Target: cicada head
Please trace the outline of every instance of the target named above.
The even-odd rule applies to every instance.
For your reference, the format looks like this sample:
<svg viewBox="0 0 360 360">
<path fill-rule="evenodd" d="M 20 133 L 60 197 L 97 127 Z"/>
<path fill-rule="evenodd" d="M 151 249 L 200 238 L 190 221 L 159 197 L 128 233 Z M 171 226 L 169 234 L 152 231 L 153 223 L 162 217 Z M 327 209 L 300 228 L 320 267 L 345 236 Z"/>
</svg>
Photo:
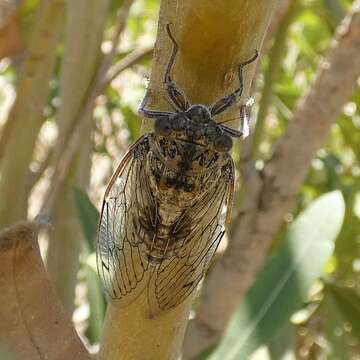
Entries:
<svg viewBox="0 0 360 360">
<path fill-rule="evenodd" d="M 197 105 L 192 105 L 185 113 L 186 117 L 193 122 L 200 125 L 205 124 L 207 124 L 214 121 L 208 108 L 205 106 L 201 104 L 195 104 Z"/>
<path fill-rule="evenodd" d="M 154 126 L 154 131 L 156 135 L 167 138 L 168 139 L 184 141 L 205 147 L 214 151 L 222 153 L 226 153 L 230 151 L 233 143 L 230 135 L 225 133 L 222 127 L 213 119 L 209 110 L 205 105 L 198 104 L 190 107 L 186 112 L 180 113 L 175 113 L 171 116 L 156 119 Z"/>
</svg>

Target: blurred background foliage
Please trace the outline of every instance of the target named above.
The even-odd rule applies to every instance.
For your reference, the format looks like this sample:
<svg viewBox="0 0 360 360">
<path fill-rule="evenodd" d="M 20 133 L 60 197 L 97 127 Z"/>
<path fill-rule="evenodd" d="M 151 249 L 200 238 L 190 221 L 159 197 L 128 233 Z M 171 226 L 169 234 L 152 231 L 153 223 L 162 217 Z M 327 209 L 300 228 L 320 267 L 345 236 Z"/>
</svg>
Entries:
<svg viewBox="0 0 360 360">
<path fill-rule="evenodd" d="M 334 250 L 324 259 L 324 265 L 312 277 L 306 296 L 283 312 L 273 311 L 265 319 L 272 327 L 271 334 L 251 347 L 250 353 L 262 345 L 253 357 L 263 359 L 360 359 L 360 298 L 360 98 L 359 87 L 344 107 L 342 113 L 324 145 L 313 160 L 306 180 L 300 189 L 295 210 L 286 216 L 284 231 L 274 243 L 273 252 L 277 257 L 289 237 L 289 229 L 299 213 L 311 206 L 318 197 L 336 189 L 340 190 L 345 201 L 345 213 L 342 229 L 337 237 L 336 228 L 325 241 L 335 241 Z M 68 186 L 61 191 L 54 208 L 60 209 L 55 217 L 55 233 L 59 220 L 67 226 L 68 242 L 80 244 L 78 249 L 68 248 L 74 254 L 72 263 L 64 254 L 63 232 L 59 234 L 60 240 L 52 233 L 44 234 L 40 240 L 44 258 L 52 258 L 49 270 L 68 313 L 72 315 L 76 327 L 90 348 L 99 343 L 106 302 L 97 279 L 94 252 L 94 239 L 99 208 L 106 184 L 119 161 L 131 143 L 139 137 L 141 130 L 141 120 L 137 114 L 137 108 L 144 94 L 145 84 L 151 68 L 151 50 L 146 50 L 133 64 L 117 74 L 96 99 L 90 129 L 84 133 L 80 144 L 77 163 L 68 174 Z M 310 86 L 319 63 L 324 57 L 338 25 L 350 9 L 352 0 L 293 0 L 285 14 L 279 18 L 278 30 L 268 39 L 254 83 L 255 105 L 252 112 L 252 126 L 256 122 L 253 151 L 258 169 L 262 169 L 270 155 L 273 144 L 284 133 L 298 100 Z M 66 10 L 55 51 L 55 64 L 49 80 L 49 88 L 34 146 L 30 149 L 19 145 L 15 152 L 30 151 L 32 156 L 24 183 L 28 188 L 26 198 L 28 218 L 33 218 L 38 214 L 54 181 L 51 177 L 55 165 L 56 153 L 62 153 L 67 146 L 58 146 L 57 138 L 67 139 L 71 134 L 71 125 L 63 134 L 64 120 L 61 115 L 64 93 L 75 91 L 72 87 L 79 79 L 68 82 L 64 77 L 66 62 L 71 47 L 69 42 L 75 35 Z M 6 129 L 8 116 L 20 83 L 22 67 L 32 40 L 31 34 L 37 23 L 37 13 L 42 1 L 34 0 L 13 1 L 3 0 L 0 4 L 0 172 L 4 179 L 4 160 L 15 155 L 1 150 L 1 144 L 6 144 Z M 155 41 L 159 0 L 136 0 L 131 7 L 126 27 L 115 55 L 115 61 L 119 62 L 140 49 L 151 49 Z M 99 32 L 92 37 L 102 38 L 98 45 L 79 56 L 80 65 L 90 69 L 82 88 L 83 94 L 78 98 L 67 99 L 67 106 L 72 106 L 73 122 L 94 79 L 102 54 L 109 52 L 118 9 L 124 2 L 112 0 L 105 5 L 103 23 L 96 28 L 91 17 L 83 39 L 90 35 L 93 28 Z M 300 230 L 305 242 L 313 228 L 326 221 L 319 210 Z M 335 204 L 323 203 L 342 219 L 341 201 Z M 291 300 L 291 290 L 274 295 L 280 301 Z M 65 199 L 73 201 L 74 211 L 58 204 Z M 237 143 L 233 155 L 238 168 L 240 147 Z M 60 241 L 50 257 L 49 242 Z M 71 173 L 89 174 L 83 182 Z M 321 253 L 307 254 L 316 263 Z M 93 65 L 86 65 L 84 60 L 93 55 Z M 304 281 L 309 272 L 306 268 L 298 281 Z M 239 195 L 235 203 L 235 216 L 241 200 Z M 84 8 L 92 6 L 94 12 L 96 1 L 90 1 Z M 270 287 L 269 294 L 260 294 L 264 299 L 273 296 Z M 237 181 L 237 193 L 241 194 L 241 181 Z M 0 217 L 0 227 L 10 225 Z M 240 329 L 234 329 L 233 338 L 242 333 Z M 78 8 L 80 21 L 86 17 Z M 75 230 L 73 226 L 81 226 L 81 234 Z M 11 137 L 17 137 L 19 133 L 11 133 Z M 208 352 L 201 357 L 207 360 Z M 67 268 L 68 276 L 62 276 Z"/>
</svg>

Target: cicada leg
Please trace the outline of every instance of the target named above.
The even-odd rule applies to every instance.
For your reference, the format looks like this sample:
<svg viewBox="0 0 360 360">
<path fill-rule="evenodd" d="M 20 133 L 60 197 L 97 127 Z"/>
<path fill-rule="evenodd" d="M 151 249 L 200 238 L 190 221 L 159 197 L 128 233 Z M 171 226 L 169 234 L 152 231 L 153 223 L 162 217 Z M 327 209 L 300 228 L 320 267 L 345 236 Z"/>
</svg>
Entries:
<svg viewBox="0 0 360 360">
<path fill-rule="evenodd" d="M 238 88 L 232 93 L 220 99 L 213 104 L 210 109 L 211 115 L 213 116 L 217 115 L 221 113 L 236 103 L 237 100 L 241 97 L 243 90 L 244 86 L 243 75 L 243 70 L 245 66 L 253 62 L 257 59 L 258 55 L 258 51 L 256 50 L 254 56 L 248 60 L 240 64 L 239 64 L 238 68 L 239 88 Z"/>
</svg>

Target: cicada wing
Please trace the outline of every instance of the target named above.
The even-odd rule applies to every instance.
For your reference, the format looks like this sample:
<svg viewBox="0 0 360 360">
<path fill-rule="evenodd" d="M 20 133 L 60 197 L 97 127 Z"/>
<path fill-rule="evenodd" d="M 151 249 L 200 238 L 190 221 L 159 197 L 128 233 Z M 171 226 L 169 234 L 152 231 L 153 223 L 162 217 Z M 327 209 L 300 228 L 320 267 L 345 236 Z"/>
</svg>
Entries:
<svg viewBox="0 0 360 360">
<path fill-rule="evenodd" d="M 140 229 L 138 215 L 139 210 L 146 202 L 151 203 L 151 198 L 144 170 L 148 148 L 147 138 L 145 136 L 132 146 L 121 162 L 113 176 L 106 190 L 98 226 L 97 243 L 97 260 L 98 272 L 104 288 L 110 297 L 117 300 L 119 306 L 130 304 L 143 291 L 149 280 L 149 265 L 147 260 L 144 242 L 142 238 L 143 233 Z"/>
<path fill-rule="evenodd" d="M 227 174 L 223 174 L 222 178 L 207 192 L 203 198 L 188 208 L 177 224 L 177 231 L 181 232 L 183 229 L 187 229 L 186 234 L 179 245 L 175 255 L 172 258 L 164 260 L 159 267 L 155 275 L 155 291 L 153 296 L 150 300 L 151 306 L 154 312 L 169 309 L 178 305 L 184 301 L 195 289 L 203 278 L 210 264 L 212 258 L 225 232 L 225 226 L 230 214 L 232 205 L 233 185 L 234 173 L 233 166 L 231 161 Z"/>
</svg>

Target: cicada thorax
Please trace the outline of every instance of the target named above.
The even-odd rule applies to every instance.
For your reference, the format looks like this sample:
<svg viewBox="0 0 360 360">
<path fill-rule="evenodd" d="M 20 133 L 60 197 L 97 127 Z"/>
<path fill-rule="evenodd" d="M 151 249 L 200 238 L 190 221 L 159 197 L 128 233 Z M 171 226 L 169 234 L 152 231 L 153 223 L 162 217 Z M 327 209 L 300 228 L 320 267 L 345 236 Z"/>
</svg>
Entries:
<svg viewBox="0 0 360 360">
<path fill-rule="evenodd" d="M 231 160 L 229 153 L 220 153 L 203 146 L 190 141 L 185 141 L 170 137 L 168 138 L 152 134 L 149 137 L 150 149 L 147 159 L 147 165 L 151 183 L 151 189 L 159 201 L 164 203 L 174 205 L 177 209 L 182 209 L 187 207 L 201 198 L 206 191 L 216 184 L 223 175 L 222 170 L 223 166 Z"/>
</svg>

